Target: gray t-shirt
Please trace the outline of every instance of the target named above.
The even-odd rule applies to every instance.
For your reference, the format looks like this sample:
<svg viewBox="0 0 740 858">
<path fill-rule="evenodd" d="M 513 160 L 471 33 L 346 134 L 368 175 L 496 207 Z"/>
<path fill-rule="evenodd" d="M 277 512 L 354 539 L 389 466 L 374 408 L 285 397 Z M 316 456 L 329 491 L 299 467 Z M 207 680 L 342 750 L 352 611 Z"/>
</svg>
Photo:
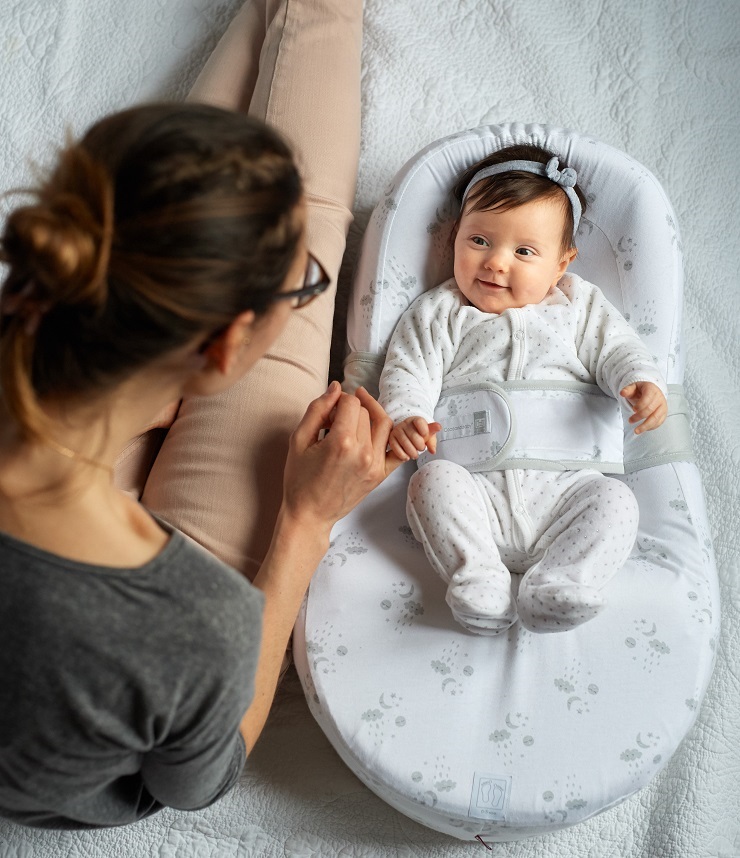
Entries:
<svg viewBox="0 0 740 858">
<path fill-rule="evenodd" d="M 240 575 L 174 530 L 166 546 L 154 560 L 136 569 L 100 567 L 63 559 L 0 532 L 0 814 L 25 824 L 53 828 L 82 828 L 132 823 L 166 806 L 192 810 L 210 805 L 234 785 L 244 765 L 245 747 L 237 727 L 251 700 L 261 635 L 263 595 Z"/>
</svg>

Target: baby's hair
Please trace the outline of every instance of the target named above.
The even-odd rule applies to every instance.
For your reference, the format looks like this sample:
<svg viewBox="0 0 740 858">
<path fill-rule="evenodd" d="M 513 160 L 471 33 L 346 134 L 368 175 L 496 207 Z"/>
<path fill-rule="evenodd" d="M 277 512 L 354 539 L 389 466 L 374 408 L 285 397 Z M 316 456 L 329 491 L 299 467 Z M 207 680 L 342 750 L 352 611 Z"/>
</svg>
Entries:
<svg viewBox="0 0 740 858">
<path fill-rule="evenodd" d="M 495 210 L 504 211 L 540 199 L 549 199 L 561 202 L 563 207 L 564 221 L 561 252 L 565 253 L 574 248 L 573 230 L 574 222 L 571 204 L 563 189 L 546 177 L 520 170 L 513 170 L 484 178 L 472 187 L 465 201 L 465 209 L 469 212 Z M 453 189 L 454 196 L 461 202 L 466 189 L 476 173 L 489 166 L 515 160 L 534 161 L 546 164 L 556 154 L 536 146 L 523 144 L 510 146 L 493 153 L 465 170 L 459 177 Z M 586 211 L 586 198 L 577 184 L 574 188 L 582 207 L 582 212 Z M 464 213 L 461 209 L 457 224 Z"/>
<path fill-rule="evenodd" d="M 38 402 L 48 396 L 87 398 L 103 393 L 157 359 L 203 335 L 220 331 L 245 309 L 264 314 L 292 265 L 302 232 L 302 184 L 289 148 L 279 135 L 256 120 L 211 106 L 160 104 L 135 108 L 101 119 L 80 141 L 67 144 L 46 178 L 28 192 L 33 199 L 11 211 L 0 239 L 0 259 L 8 268 L 0 296 L 0 385 L 5 405 L 28 439 L 48 436 L 49 427 Z"/>
</svg>

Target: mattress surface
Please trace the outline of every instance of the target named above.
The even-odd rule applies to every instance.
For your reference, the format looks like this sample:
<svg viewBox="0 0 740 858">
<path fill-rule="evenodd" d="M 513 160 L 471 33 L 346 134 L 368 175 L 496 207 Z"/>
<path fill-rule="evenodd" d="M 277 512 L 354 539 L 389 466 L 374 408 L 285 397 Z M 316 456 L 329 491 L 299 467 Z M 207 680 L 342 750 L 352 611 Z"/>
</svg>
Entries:
<svg viewBox="0 0 740 858">
<path fill-rule="evenodd" d="M 465 840 L 480 834 L 499 842 L 539 834 L 589 818 L 639 789 L 666 765 L 696 717 L 713 666 L 719 620 L 717 578 L 698 474 L 689 450 L 672 457 L 676 464 L 660 464 L 651 441 L 682 417 L 672 414 L 662 429 L 637 438 L 623 408 L 625 453 L 651 442 L 634 456 L 653 465 L 625 478 L 641 507 L 639 535 L 632 557 L 604 591 L 608 608 L 596 619 L 575 630 L 555 635 L 532 634 L 516 624 L 506 636 L 482 637 L 465 632 L 453 621 L 444 599 L 444 589 L 406 523 L 405 494 L 413 463 L 403 468 L 334 529 L 332 547 L 312 583 L 294 638 L 296 663 L 317 720 L 343 759 L 376 793 L 419 822 Z M 683 379 L 680 343 L 683 279 L 679 233 L 674 212 L 656 178 L 632 158 L 587 136 L 537 124 L 472 128 L 429 145 L 402 168 L 377 205 L 365 235 L 349 317 L 346 385 L 351 392 L 359 380 L 373 391 L 382 357 L 399 315 L 417 296 L 451 275 L 450 233 L 459 207 L 449 192 L 461 171 L 497 148 L 530 141 L 554 152 L 576 171 L 589 205 L 577 233 L 578 267 L 631 321 L 670 383 Z M 543 400 L 533 419 L 552 420 Z M 600 459 L 604 432 L 595 438 Z"/>
<path fill-rule="evenodd" d="M 505 635 L 492 638 L 468 634 L 455 623 L 444 600 L 445 586 L 432 571 L 404 519 L 406 487 L 413 463 L 398 470 L 370 499 L 335 528 L 331 548 L 314 579 L 294 641 L 296 664 L 314 715 L 348 766 L 377 794 L 415 820 L 462 839 L 508 840 L 547 832 L 587 818 L 640 789 L 664 767 L 697 716 L 714 661 L 719 617 L 716 577 L 696 467 L 688 464 L 664 465 L 625 478 L 640 502 L 641 518 L 635 553 L 605 590 L 608 606 L 600 616 L 576 630 L 556 635 L 535 635 L 517 624 Z"/>
</svg>

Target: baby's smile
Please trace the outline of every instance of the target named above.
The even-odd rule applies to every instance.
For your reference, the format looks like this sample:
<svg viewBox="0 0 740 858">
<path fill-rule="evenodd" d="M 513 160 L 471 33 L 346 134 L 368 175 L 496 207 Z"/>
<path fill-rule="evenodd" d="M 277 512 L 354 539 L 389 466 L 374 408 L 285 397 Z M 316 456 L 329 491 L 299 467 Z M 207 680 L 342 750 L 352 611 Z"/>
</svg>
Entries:
<svg viewBox="0 0 740 858">
<path fill-rule="evenodd" d="M 532 200 L 508 209 L 478 210 L 462 214 L 455 238 L 454 253 L 454 273 L 457 286 L 468 302 L 482 312 L 499 314 L 507 310 L 539 303 L 562 276 L 575 252 L 562 252 L 565 213 L 559 200 Z"/>
</svg>

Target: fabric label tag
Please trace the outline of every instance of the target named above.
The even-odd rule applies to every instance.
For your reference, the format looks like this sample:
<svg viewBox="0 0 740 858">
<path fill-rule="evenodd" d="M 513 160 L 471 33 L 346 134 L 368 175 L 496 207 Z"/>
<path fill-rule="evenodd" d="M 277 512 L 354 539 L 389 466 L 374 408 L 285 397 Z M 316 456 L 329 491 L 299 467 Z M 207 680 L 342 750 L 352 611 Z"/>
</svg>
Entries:
<svg viewBox="0 0 740 858">
<path fill-rule="evenodd" d="M 439 432 L 438 438 L 442 440 L 459 439 L 484 434 L 489 434 L 491 431 L 491 416 L 488 410 L 474 412 L 472 415 L 464 415 L 460 418 L 460 422 L 449 425 Z"/>
<path fill-rule="evenodd" d="M 508 775 L 497 775 L 475 772 L 469 811 L 469 816 L 474 818 L 485 819 L 504 820 L 508 809 L 512 783 L 512 777 Z"/>
</svg>

